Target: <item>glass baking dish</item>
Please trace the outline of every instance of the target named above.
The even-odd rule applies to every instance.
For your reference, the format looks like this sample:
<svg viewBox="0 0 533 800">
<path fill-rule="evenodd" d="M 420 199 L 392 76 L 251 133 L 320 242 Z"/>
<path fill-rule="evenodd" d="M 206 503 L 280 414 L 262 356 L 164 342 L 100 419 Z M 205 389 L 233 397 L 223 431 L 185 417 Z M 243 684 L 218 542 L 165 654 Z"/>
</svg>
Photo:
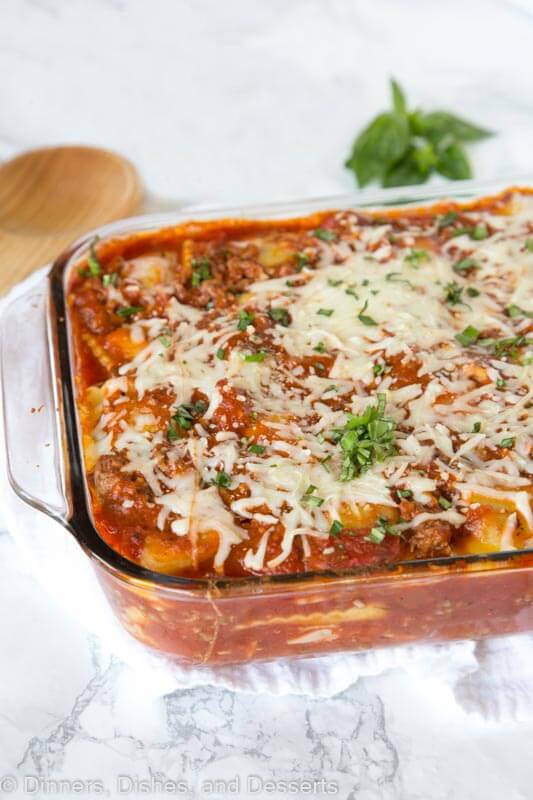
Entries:
<svg viewBox="0 0 533 800">
<path fill-rule="evenodd" d="M 56 260 L 50 272 L 46 297 L 25 296 L 11 304 L 3 315 L 1 363 L 8 476 L 13 489 L 27 504 L 57 520 L 70 532 L 89 557 L 112 608 L 125 629 L 151 649 L 184 663 L 214 665 L 358 650 L 410 642 L 477 638 L 533 629 L 533 550 L 406 561 L 387 566 L 264 577 L 191 579 L 152 572 L 120 556 L 101 539 L 92 522 L 81 454 L 71 363 L 70 327 L 65 312 L 65 288 L 71 268 L 85 255 L 96 234 L 103 241 L 136 232 L 154 230 L 190 220 L 208 220 L 228 218 L 280 219 L 320 210 L 439 202 L 445 199 L 465 200 L 503 190 L 510 182 L 485 184 L 461 182 L 430 193 L 426 187 L 391 190 L 287 204 L 146 216 L 119 222 L 86 235 Z M 27 372 L 23 353 L 35 353 L 36 346 L 42 350 L 38 371 Z M 533 183 L 522 177 L 521 186 Z"/>
</svg>

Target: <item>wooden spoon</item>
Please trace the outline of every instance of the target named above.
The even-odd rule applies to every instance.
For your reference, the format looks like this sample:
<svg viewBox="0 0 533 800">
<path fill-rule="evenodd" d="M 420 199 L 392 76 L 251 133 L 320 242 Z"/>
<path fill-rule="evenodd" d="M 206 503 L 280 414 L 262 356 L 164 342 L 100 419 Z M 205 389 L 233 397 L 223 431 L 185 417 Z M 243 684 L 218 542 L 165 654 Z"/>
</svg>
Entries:
<svg viewBox="0 0 533 800">
<path fill-rule="evenodd" d="M 142 191 L 138 174 L 130 162 L 111 151 L 83 146 L 67 146 L 40 149 L 28 152 L 0 165 L 0 294 L 5 291 L 37 267 L 53 259 L 68 245 L 85 232 L 114 220 L 134 214 L 139 209 L 142 198 Z"/>
</svg>

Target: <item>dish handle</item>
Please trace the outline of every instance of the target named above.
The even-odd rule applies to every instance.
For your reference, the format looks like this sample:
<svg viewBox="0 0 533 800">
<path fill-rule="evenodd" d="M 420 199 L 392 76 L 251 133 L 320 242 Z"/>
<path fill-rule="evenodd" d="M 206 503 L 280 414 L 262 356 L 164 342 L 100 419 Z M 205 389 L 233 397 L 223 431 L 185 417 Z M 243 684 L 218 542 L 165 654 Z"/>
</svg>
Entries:
<svg viewBox="0 0 533 800">
<path fill-rule="evenodd" d="M 7 477 L 14 491 L 21 499 L 64 524 L 69 514 L 69 504 L 65 487 L 65 467 L 62 449 L 62 428 L 55 398 L 46 320 L 47 298 L 47 281 L 43 280 L 41 285 L 9 303 L 0 317 L 1 347 L 0 351 L 4 437 Z"/>
</svg>

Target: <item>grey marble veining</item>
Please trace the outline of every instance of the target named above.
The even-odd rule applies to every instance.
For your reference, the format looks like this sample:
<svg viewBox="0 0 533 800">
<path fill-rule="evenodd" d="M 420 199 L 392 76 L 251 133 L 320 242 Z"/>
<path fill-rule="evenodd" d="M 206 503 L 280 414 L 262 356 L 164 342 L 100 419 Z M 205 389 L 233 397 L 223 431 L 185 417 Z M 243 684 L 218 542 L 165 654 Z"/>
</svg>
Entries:
<svg viewBox="0 0 533 800">
<path fill-rule="evenodd" d="M 533 107 L 533 6 L 526 0 L 434 3 L 420 0 L 232 0 L 228 2 L 172 0 L 93 0 L 1 0 L 0 11 L 0 158 L 39 144 L 82 141 L 117 148 L 135 161 L 153 195 L 183 203 L 238 203 L 350 191 L 354 181 L 342 164 L 357 128 L 386 103 L 387 79 L 393 73 L 406 87 L 414 103 L 453 108 L 500 133 L 471 152 L 479 178 L 532 173 Z M 0 797 L 74 797 L 65 787 L 55 796 L 48 781 L 81 780 L 86 788 L 84 796 L 138 796 L 146 784 L 158 789 L 152 796 L 271 798 L 310 795 L 252 791 L 259 781 L 326 781 L 336 791 L 311 794 L 361 800 L 519 800 L 532 797 L 531 718 L 497 724 L 465 712 L 438 683 L 421 685 L 400 670 L 359 681 L 332 699 L 254 697 L 213 688 L 187 689 L 156 700 L 134 675 L 82 629 L 28 577 L 8 535 L 1 533 L 0 546 Z M 226 791 L 209 793 L 209 781 L 225 781 Z M 174 782 L 174 792 L 160 789 L 166 780 Z M 246 784 L 250 776 L 259 776 L 251 788 Z"/>
</svg>

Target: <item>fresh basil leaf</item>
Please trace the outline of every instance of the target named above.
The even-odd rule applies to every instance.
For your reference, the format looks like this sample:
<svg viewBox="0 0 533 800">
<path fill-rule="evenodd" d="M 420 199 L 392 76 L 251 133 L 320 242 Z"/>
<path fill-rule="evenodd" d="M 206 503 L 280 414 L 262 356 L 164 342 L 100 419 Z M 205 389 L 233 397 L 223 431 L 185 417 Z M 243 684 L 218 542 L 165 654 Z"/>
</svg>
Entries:
<svg viewBox="0 0 533 800">
<path fill-rule="evenodd" d="M 411 158 L 417 165 L 422 173 L 429 176 L 430 171 L 438 164 L 438 156 L 432 144 L 429 142 L 426 144 L 413 149 Z"/>
<path fill-rule="evenodd" d="M 403 91 L 395 79 L 391 78 L 390 82 L 392 98 L 392 102 L 394 111 L 401 114 L 405 114 L 407 110 L 406 98 Z"/>
<path fill-rule="evenodd" d="M 364 187 L 373 180 L 382 178 L 389 167 L 400 159 L 406 153 L 409 143 L 409 129 L 406 117 L 397 111 L 381 113 L 363 130 L 354 143 L 352 153 L 345 165 L 355 172 L 359 186 Z"/>
<path fill-rule="evenodd" d="M 422 171 L 413 154 L 414 150 L 410 149 L 404 157 L 390 167 L 386 172 L 383 178 L 383 187 L 391 187 L 413 185 L 418 185 L 426 182 L 430 174 Z"/>
<path fill-rule="evenodd" d="M 462 142 L 471 142 L 481 140 L 492 136 L 493 132 L 476 125 L 454 114 L 444 111 L 436 111 L 425 114 L 419 114 L 417 121 L 419 128 L 417 132 L 426 137 L 434 143 L 441 143 L 446 137 Z"/>
<path fill-rule="evenodd" d="M 462 146 L 456 143 L 452 143 L 445 148 L 439 155 L 438 161 L 436 165 L 437 171 L 444 176 L 452 180 L 462 180 L 472 178 L 472 170 L 465 151 Z"/>
</svg>

